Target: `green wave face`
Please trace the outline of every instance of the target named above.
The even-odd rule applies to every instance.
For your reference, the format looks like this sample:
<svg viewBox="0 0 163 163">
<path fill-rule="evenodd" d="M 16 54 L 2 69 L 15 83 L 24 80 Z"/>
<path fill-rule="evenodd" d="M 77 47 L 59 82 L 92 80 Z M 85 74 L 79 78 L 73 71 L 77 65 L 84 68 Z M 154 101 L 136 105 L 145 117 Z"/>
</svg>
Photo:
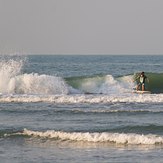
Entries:
<svg viewBox="0 0 163 163">
<path fill-rule="evenodd" d="M 85 93 L 96 93 L 97 89 L 105 82 L 105 76 L 95 76 L 93 77 L 75 77 L 67 78 L 66 80 L 67 84 L 68 84 L 74 88 L 79 90 Z"/>
</svg>

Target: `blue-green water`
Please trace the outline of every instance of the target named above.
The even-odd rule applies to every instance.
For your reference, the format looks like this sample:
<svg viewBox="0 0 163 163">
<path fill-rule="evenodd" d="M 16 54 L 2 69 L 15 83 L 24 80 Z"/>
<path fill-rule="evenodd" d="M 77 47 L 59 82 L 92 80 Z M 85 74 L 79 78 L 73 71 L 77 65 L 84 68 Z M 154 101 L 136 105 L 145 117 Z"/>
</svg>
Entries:
<svg viewBox="0 0 163 163">
<path fill-rule="evenodd" d="M 163 114 L 163 85 L 163 56 L 80 56 L 54 56 L 43 55 L 39 56 L 27 56 L 23 57 L 17 56 L 1 56 L 0 67 L 0 132 L 0 154 L 1 162 L 9 163 L 36 162 L 61 162 L 65 163 L 70 162 L 157 162 L 162 162 L 163 142 L 163 122 L 162 118 Z M 136 94 L 131 92 L 136 85 L 133 81 L 134 75 L 144 70 L 149 79 L 149 83 L 146 83 L 146 88 L 152 92 L 151 94 Z"/>
</svg>

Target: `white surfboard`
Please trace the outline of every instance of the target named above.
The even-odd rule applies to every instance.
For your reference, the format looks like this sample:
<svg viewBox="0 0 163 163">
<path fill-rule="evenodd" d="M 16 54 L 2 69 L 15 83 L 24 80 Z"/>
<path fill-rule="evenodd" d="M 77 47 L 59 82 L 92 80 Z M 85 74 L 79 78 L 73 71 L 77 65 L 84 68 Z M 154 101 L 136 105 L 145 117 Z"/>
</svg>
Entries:
<svg viewBox="0 0 163 163">
<path fill-rule="evenodd" d="M 151 94 L 151 92 L 149 91 L 143 91 L 137 90 L 139 91 L 134 90 L 136 91 L 133 91 L 133 93 L 144 94 Z"/>
</svg>

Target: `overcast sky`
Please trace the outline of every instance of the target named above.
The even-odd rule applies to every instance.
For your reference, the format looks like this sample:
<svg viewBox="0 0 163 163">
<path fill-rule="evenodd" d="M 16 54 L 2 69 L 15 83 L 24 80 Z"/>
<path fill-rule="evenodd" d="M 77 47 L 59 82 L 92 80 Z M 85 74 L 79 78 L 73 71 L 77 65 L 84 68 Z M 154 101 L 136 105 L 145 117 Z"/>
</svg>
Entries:
<svg viewBox="0 0 163 163">
<path fill-rule="evenodd" d="M 163 0 L 0 0 L 0 53 L 22 52 L 32 54 L 163 54 Z"/>
</svg>

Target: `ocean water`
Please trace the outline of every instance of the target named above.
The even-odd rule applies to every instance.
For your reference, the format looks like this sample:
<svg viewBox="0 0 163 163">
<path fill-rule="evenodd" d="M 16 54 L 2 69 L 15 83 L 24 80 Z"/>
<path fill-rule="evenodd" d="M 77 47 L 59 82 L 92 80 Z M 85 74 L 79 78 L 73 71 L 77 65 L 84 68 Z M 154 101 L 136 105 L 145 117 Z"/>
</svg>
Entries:
<svg viewBox="0 0 163 163">
<path fill-rule="evenodd" d="M 147 56 L 149 55 L 131 56 L 105 56 L 101 55 L 77 56 L 54 56 L 50 55 L 16 56 L 0 56 L 0 162 L 7 163 L 32 163 L 36 162 L 43 163 L 49 163 L 53 162 L 58 163 L 88 163 L 119 162 L 128 163 L 163 162 L 163 96 L 163 56 L 159 55 Z M 149 79 L 149 83 L 146 83 L 146 89 L 152 92 L 150 94 L 137 94 L 132 92 L 136 85 L 133 80 L 137 74 L 143 70 Z"/>
</svg>

